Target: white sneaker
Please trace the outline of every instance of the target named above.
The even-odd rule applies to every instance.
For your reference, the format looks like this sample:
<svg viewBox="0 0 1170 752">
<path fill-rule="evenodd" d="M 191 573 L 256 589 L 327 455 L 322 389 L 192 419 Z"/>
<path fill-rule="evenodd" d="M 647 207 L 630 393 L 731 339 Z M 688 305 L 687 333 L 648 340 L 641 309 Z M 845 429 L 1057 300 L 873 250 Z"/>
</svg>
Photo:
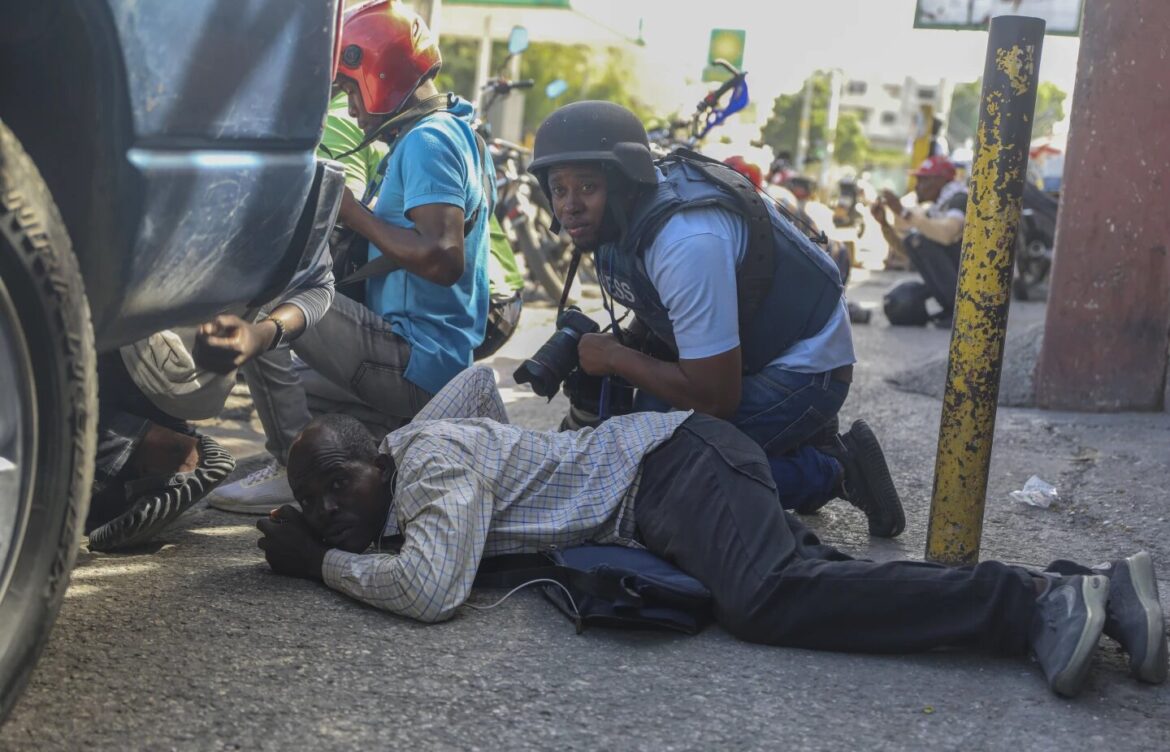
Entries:
<svg viewBox="0 0 1170 752">
<path fill-rule="evenodd" d="M 222 511 L 246 514 L 264 515 L 273 509 L 295 501 L 288 482 L 286 469 L 273 459 L 269 464 L 255 471 L 243 479 L 218 488 L 208 496 L 208 505 Z"/>
</svg>

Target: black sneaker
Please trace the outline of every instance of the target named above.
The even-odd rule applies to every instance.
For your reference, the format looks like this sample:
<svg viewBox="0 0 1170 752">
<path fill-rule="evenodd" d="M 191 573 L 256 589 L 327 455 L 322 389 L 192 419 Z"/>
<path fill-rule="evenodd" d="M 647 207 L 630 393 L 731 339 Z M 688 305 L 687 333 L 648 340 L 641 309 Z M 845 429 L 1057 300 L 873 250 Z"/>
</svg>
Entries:
<svg viewBox="0 0 1170 752">
<path fill-rule="evenodd" d="M 1151 555 L 1144 551 L 1122 560 L 1117 560 L 1093 570 L 1109 578 L 1110 585 L 1104 633 L 1119 643 L 1129 656 L 1131 674 L 1140 681 L 1155 684 L 1165 683 L 1168 673 L 1168 655 L 1164 616 L 1160 603 Z"/>
<path fill-rule="evenodd" d="M 135 548 L 148 542 L 177 519 L 197 501 L 203 498 L 227 478 L 235 467 L 235 460 L 228 451 L 208 436 L 200 436 L 197 446 L 199 461 L 195 470 L 168 476 L 128 482 L 129 507 L 123 513 L 87 532 L 90 550 L 109 552 Z"/>
<path fill-rule="evenodd" d="M 848 432 L 839 436 L 834 443 L 822 449 L 836 459 L 844 469 L 841 496 L 866 514 L 870 536 L 891 538 L 900 534 L 905 528 L 904 510 L 893 482 L 880 445 L 873 432 L 864 420 L 856 420 Z"/>
<path fill-rule="evenodd" d="M 1054 692 L 1065 697 L 1074 697 L 1083 689 L 1097 644 L 1104 627 L 1110 588 L 1109 578 L 1099 575 L 1078 575 L 1054 580 L 1036 602 L 1037 608 L 1030 631 L 1030 646 Z"/>
</svg>

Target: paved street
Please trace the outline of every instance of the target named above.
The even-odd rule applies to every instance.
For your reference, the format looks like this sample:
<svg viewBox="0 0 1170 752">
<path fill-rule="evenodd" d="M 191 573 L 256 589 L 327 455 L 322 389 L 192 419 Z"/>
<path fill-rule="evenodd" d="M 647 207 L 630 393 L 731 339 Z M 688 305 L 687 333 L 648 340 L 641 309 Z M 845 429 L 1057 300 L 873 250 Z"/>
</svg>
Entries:
<svg viewBox="0 0 1170 752">
<path fill-rule="evenodd" d="M 1134 684 L 1115 645 L 1105 642 L 1088 689 L 1074 702 L 1050 695 L 1038 667 L 1028 662 L 960 652 L 905 657 L 844 655 L 743 645 L 714 627 L 693 638 L 594 630 L 581 634 L 537 593 L 520 593 L 491 612 L 464 611 L 447 625 L 424 626 L 378 612 L 318 585 L 271 575 L 257 547 L 253 520 L 199 507 L 166 533 L 155 550 L 135 555 L 81 554 L 61 616 L 26 695 L 0 734 L 0 750 L 178 750 L 526 749 L 875 749 L 1170 750 L 1170 688 Z M 1162 602 L 1170 604 L 1170 414 L 1076 415 L 1006 407 L 1000 410 L 982 555 L 1041 566 L 1054 557 L 1073 557 L 1089 563 L 1147 548 L 1162 565 Z M 944 352 L 950 334 L 936 329 L 892 330 L 879 312 L 855 330 L 861 365 L 842 419 L 867 418 L 881 437 L 907 512 L 907 531 L 896 541 L 870 541 L 860 512 L 836 502 L 810 521 L 831 543 L 873 559 L 922 556 L 940 407 L 935 398 L 898 391 L 884 379 Z M 511 382 L 510 372 L 549 335 L 553 309 L 534 303 L 524 312 L 523 329 L 492 362 L 514 422 L 541 428 L 555 427 L 566 406 L 562 396 L 548 404 Z M 242 458 L 260 451 L 258 425 L 244 402 L 209 429 Z M 1008 497 L 1034 474 L 1057 485 L 1061 499 L 1048 510 L 1024 506 Z M 858 272 L 852 298 L 874 304 L 898 275 Z M 1043 320 L 1043 303 L 1013 304 L 1013 331 Z"/>
</svg>

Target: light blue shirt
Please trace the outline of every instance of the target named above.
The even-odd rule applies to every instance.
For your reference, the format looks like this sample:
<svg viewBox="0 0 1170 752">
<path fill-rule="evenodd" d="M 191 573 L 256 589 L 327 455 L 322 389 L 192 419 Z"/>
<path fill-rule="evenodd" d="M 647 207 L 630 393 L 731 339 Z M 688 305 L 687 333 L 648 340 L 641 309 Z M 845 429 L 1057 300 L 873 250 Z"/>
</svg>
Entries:
<svg viewBox="0 0 1170 752">
<path fill-rule="evenodd" d="M 740 344 L 738 315 L 736 271 L 746 252 L 746 225 L 739 216 L 718 207 L 704 207 L 678 212 L 666 222 L 646 251 L 644 257 L 647 273 L 669 311 L 680 359 L 695 359 L 711 357 L 732 350 Z M 795 343 L 768 364 L 801 373 L 820 373 L 854 363 L 855 359 L 846 300 L 843 295 L 838 308 L 823 328 L 813 336 Z"/>
<path fill-rule="evenodd" d="M 368 281 L 367 300 L 371 309 L 391 323 L 393 331 L 408 340 L 413 348 L 404 378 L 429 392 L 436 393 L 455 375 L 472 364 L 472 351 L 484 338 L 489 301 L 488 274 L 489 237 L 488 230 L 489 210 L 483 199 L 482 167 L 474 133 L 467 120 L 472 112 L 471 104 L 459 99 L 454 114 L 438 113 L 429 116 L 393 143 L 374 214 L 391 224 L 409 229 L 415 225 L 406 216 L 410 210 L 427 204 L 448 204 L 462 208 L 467 219 L 480 209 L 472 230 L 464 239 L 464 272 L 457 282 L 450 287 L 439 285 L 404 270 Z M 371 245 L 370 260 L 381 254 Z"/>
</svg>

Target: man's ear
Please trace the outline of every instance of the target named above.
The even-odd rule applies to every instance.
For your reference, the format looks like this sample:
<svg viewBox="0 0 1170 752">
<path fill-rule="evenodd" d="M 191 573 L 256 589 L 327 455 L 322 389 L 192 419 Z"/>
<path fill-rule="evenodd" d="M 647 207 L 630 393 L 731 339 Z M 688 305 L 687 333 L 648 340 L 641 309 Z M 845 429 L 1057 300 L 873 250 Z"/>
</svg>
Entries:
<svg viewBox="0 0 1170 752">
<path fill-rule="evenodd" d="M 381 479 L 384 484 L 390 482 L 393 477 L 395 469 L 395 464 L 389 454 L 382 453 L 378 453 L 375 458 L 375 464 L 379 470 Z"/>
</svg>

